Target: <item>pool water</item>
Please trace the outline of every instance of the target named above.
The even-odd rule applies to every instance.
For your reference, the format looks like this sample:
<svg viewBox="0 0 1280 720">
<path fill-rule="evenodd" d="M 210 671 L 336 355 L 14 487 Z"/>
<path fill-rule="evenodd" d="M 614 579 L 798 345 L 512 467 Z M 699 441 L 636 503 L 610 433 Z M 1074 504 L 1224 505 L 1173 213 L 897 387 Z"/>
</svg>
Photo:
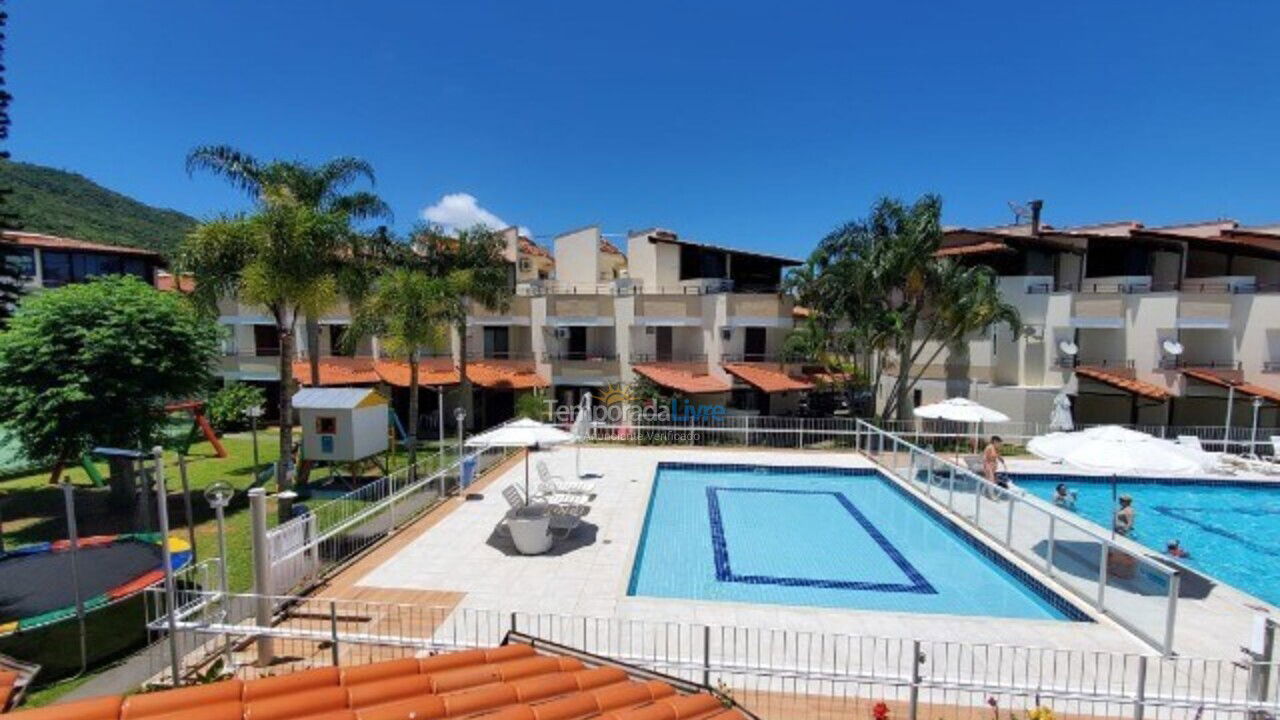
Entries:
<svg viewBox="0 0 1280 720">
<path fill-rule="evenodd" d="M 979 549 L 980 545 L 873 470 L 701 465 L 662 462 L 659 467 L 631 577 L 630 595 L 904 612 L 1062 620 L 1088 620 L 1084 614 L 1039 583 Z"/>
<path fill-rule="evenodd" d="M 1280 484 L 1202 483 L 1163 479 L 1118 477 L 1117 494 L 1131 494 L 1137 514 L 1133 539 L 1162 554 L 1170 539 L 1176 539 L 1191 556 L 1178 560 L 1192 570 L 1198 570 L 1271 603 L 1280 605 Z M 1076 512 L 1108 529 L 1113 511 L 1112 489 L 1110 478 L 1055 475 L 1015 476 L 1015 485 L 1050 500 L 1057 484 L 1064 481 L 1077 495 Z"/>
</svg>

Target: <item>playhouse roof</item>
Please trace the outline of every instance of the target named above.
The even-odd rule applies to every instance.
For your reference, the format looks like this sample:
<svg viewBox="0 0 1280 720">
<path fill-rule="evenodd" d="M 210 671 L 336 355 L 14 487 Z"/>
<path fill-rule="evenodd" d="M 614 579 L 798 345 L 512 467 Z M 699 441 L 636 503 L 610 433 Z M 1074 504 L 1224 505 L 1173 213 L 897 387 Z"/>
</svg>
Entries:
<svg viewBox="0 0 1280 720">
<path fill-rule="evenodd" d="M 301 409 L 316 409 L 327 410 L 350 409 L 387 404 L 387 400 L 372 388 L 325 388 L 303 388 L 293 395 L 291 401 L 294 408 Z"/>
</svg>

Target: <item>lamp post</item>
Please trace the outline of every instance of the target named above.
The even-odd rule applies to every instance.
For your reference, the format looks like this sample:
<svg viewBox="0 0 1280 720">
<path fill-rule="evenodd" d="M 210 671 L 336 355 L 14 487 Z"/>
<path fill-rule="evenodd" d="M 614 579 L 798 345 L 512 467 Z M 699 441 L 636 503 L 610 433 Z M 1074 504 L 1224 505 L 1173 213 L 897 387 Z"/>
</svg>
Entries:
<svg viewBox="0 0 1280 720">
<path fill-rule="evenodd" d="M 1249 453 L 1257 456 L 1257 435 L 1260 409 L 1263 403 L 1262 397 L 1254 395 L 1252 402 L 1252 407 L 1253 411 L 1252 416 L 1251 437 Z"/>
<path fill-rule="evenodd" d="M 467 414 L 464 407 L 458 406 L 454 412 L 457 429 L 457 451 L 459 460 L 462 458 L 464 442 L 464 421 Z"/>
<path fill-rule="evenodd" d="M 256 481 L 256 476 L 259 466 L 259 450 L 257 434 L 257 426 L 258 418 L 262 416 L 264 412 L 262 406 L 253 406 L 244 410 L 244 414 L 250 418 L 252 443 L 253 461 L 253 471 Z"/>
<path fill-rule="evenodd" d="M 220 619 L 224 624 L 229 613 L 227 558 L 224 511 L 234 497 L 235 489 L 231 484 L 224 481 L 217 481 L 207 487 L 204 492 L 205 500 L 215 510 L 219 556 L 220 588 L 222 597 Z M 229 637 L 224 634 L 223 641 L 225 652 L 224 667 L 229 671 L 232 665 L 232 655 Z"/>
<path fill-rule="evenodd" d="M 177 687 L 180 683 L 180 664 L 176 632 L 176 587 L 173 572 L 169 542 L 169 523 L 167 507 L 167 489 L 164 473 L 163 448 L 156 446 L 152 449 L 153 463 L 153 478 L 157 502 L 157 513 L 160 531 L 165 594 L 166 600 L 168 636 L 173 686 Z"/>
</svg>

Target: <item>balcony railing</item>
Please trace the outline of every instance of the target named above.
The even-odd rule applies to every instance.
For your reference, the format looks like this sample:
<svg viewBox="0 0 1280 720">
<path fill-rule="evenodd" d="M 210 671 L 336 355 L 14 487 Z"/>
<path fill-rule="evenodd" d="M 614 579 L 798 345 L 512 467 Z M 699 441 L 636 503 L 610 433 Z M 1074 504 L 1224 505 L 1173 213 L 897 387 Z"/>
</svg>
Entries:
<svg viewBox="0 0 1280 720">
<path fill-rule="evenodd" d="M 1090 367 L 1121 370 L 1135 370 L 1135 361 L 1127 359 L 1083 358 L 1076 356 L 1067 356 L 1063 355 L 1057 357 L 1054 362 L 1054 367 L 1060 369 L 1073 369 L 1079 367 Z"/>
<path fill-rule="evenodd" d="M 572 361 L 589 361 L 610 362 L 618 360 L 618 355 L 614 353 L 582 352 L 571 352 L 543 353 L 543 362 Z"/>
<path fill-rule="evenodd" d="M 1133 282 L 1129 283 L 1119 282 L 1100 282 L 1086 281 L 1082 283 L 1066 282 L 1058 284 L 1056 290 L 1066 292 L 1076 292 L 1088 294 L 1137 294 L 1152 292 L 1152 282 Z"/>
<path fill-rule="evenodd" d="M 1158 369 L 1165 370 L 1194 369 L 1225 370 L 1241 370 L 1242 365 L 1239 361 L 1219 360 L 1198 360 L 1179 357 L 1167 357 L 1161 359 L 1158 364 Z"/>
<path fill-rule="evenodd" d="M 532 352 L 468 350 L 467 357 L 470 360 L 500 360 L 529 361 L 533 360 L 534 356 Z"/>
<path fill-rule="evenodd" d="M 629 357 L 631 363 L 649 363 L 662 362 L 685 363 L 698 363 L 705 364 L 707 361 L 707 355 L 703 353 L 631 353 Z"/>
<path fill-rule="evenodd" d="M 1280 361 L 1264 361 L 1263 366 L 1263 372 L 1272 373 L 1280 373 Z"/>
<path fill-rule="evenodd" d="M 765 352 L 763 353 L 726 353 L 721 355 L 721 361 L 727 363 L 799 363 L 807 361 L 802 357 L 785 353 Z"/>
</svg>

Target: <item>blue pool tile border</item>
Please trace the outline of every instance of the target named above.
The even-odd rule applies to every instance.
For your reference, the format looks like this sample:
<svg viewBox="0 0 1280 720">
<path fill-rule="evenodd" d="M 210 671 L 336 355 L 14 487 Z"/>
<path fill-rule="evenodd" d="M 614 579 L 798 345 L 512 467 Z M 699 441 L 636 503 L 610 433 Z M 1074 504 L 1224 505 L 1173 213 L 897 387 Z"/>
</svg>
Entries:
<svg viewBox="0 0 1280 720">
<path fill-rule="evenodd" d="M 810 587 L 895 593 L 937 594 L 937 590 L 848 498 L 839 492 L 774 488 L 751 488 L 708 486 L 706 490 L 710 528 L 717 580 L 723 582 L 734 582 L 750 584 L 768 584 L 792 587 Z M 723 528 L 719 497 L 721 492 L 786 494 L 793 495 L 814 495 L 831 497 L 852 517 L 907 578 L 907 583 L 894 583 L 738 574 L 732 571 L 728 545 Z"/>
<path fill-rule="evenodd" d="M 1263 488 L 1276 489 L 1280 488 L 1280 481 L 1266 480 L 1246 480 L 1230 478 L 1172 477 L 1118 475 L 1077 475 L 1066 473 L 1043 473 L 1011 472 L 1007 476 L 1015 483 L 1019 481 L 1032 482 L 1059 482 L 1083 484 L 1110 484 L 1114 481 L 1120 484 L 1193 486 L 1214 486 L 1240 488 Z"/>
<path fill-rule="evenodd" d="M 882 482 L 928 515 L 1027 588 L 1069 620 L 1077 622 L 1094 622 L 1093 618 L 1072 601 L 1061 595 L 976 537 L 969 531 L 923 500 L 887 477 L 879 469 L 814 466 L 779 466 L 758 464 L 726 463 L 659 462 L 655 473 L 659 474 L 664 470 L 701 470 L 715 472 L 751 472 L 760 469 L 777 474 L 807 474 L 818 473 L 830 475 L 861 476 L 875 476 Z M 645 527 L 647 531 L 649 514 L 646 514 Z M 640 564 L 633 565 L 633 584 L 635 570 Z M 1104 481 L 1111 482 L 1108 476 Z"/>
</svg>

